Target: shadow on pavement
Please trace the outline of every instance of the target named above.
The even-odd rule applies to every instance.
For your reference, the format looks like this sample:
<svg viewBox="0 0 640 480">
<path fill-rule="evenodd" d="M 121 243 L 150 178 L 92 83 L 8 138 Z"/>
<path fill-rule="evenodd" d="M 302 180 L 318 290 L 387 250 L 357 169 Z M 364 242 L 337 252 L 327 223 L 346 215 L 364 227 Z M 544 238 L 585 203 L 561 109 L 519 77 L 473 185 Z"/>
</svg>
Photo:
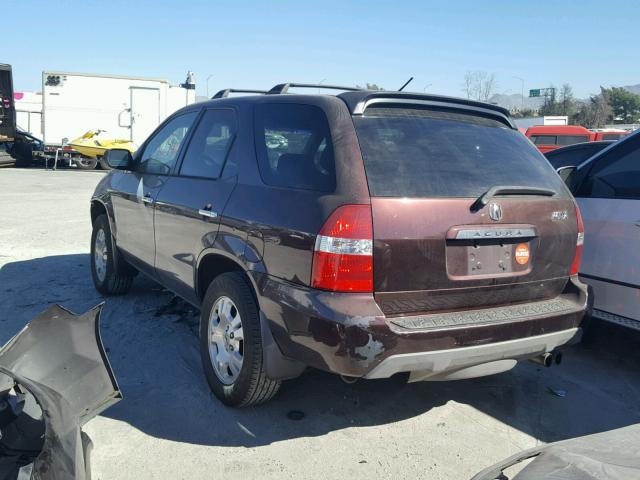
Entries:
<svg viewBox="0 0 640 480">
<path fill-rule="evenodd" d="M 270 403 L 254 408 L 235 410 L 223 406 L 210 393 L 202 374 L 196 338 L 198 312 L 141 274 L 128 295 L 104 299 L 94 290 L 90 279 L 88 254 L 53 256 L 9 263 L 0 268 L 0 341 L 5 342 L 32 317 L 52 303 L 59 303 L 77 312 L 82 312 L 106 299 L 102 322 L 102 335 L 111 363 L 124 395 L 123 401 L 105 412 L 104 416 L 128 423 L 146 434 L 172 441 L 206 445 L 257 447 L 292 438 L 321 436 L 331 431 L 350 428 L 371 427 L 397 422 L 421 415 L 450 401 L 469 405 L 514 428 L 547 442 L 608 430 L 640 422 L 640 354 L 637 349 L 639 334 L 608 326 L 599 326 L 592 344 L 567 348 L 562 366 L 545 369 L 530 363 L 522 363 L 510 372 L 485 378 L 452 382 L 405 384 L 399 379 L 363 381 L 348 386 L 335 376 L 320 371 L 308 371 L 298 379 L 286 382 L 278 396 Z M 304 419 L 291 421 L 286 415 L 292 410 L 304 411 Z M 566 396 L 560 397 L 551 391 L 566 391 Z"/>
</svg>

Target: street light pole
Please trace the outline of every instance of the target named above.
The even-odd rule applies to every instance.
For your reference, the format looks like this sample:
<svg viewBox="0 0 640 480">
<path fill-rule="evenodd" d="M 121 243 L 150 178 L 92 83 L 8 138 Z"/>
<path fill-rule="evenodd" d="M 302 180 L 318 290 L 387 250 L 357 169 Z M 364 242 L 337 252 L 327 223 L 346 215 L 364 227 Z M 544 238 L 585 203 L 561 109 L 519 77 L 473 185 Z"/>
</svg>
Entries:
<svg viewBox="0 0 640 480">
<path fill-rule="evenodd" d="M 512 77 L 521 81 L 521 111 L 524 111 L 524 79 L 520 77 L 516 76 Z"/>
<path fill-rule="evenodd" d="M 206 82 L 206 95 L 208 99 L 209 97 L 209 81 L 213 76 L 213 74 L 211 74 L 207 77 Z"/>
</svg>

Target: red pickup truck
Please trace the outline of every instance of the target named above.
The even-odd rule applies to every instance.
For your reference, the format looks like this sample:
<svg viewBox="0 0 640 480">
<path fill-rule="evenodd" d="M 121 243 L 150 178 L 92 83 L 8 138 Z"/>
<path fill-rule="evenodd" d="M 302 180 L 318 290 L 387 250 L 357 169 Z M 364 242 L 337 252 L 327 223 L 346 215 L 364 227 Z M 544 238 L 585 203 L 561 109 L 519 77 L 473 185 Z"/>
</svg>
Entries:
<svg viewBox="0 0 640 480">
<path fill-rule="evenodd" d="M 555 126 L 548 125 L 529 127 L 525 134 L 543 154 L 557 148 L 578 143 L 605 140 L 617 140 L 628 133 L 623 130 L 608 130 L 596 132 L 587 129 L 581 126 L 571 126 L 563 125 Z"/>
</svg>

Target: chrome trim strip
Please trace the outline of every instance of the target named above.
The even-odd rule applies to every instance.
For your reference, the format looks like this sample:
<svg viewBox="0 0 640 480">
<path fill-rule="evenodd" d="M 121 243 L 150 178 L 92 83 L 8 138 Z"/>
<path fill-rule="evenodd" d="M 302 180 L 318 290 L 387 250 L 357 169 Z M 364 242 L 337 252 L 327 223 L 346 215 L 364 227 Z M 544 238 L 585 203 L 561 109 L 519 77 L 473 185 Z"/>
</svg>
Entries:
<svg viewBox="0 0 640 480">
<path fill-rule="evenodd" d="M 215 218 L 218 216 L 217 212 L 211 211 L 212 210 L 199 209 L 198 212 L 200 215 L 211 218 Z"/>
<path fill-rule="evenodd" d="M 526 227 L 524 228 L 484 228 L 459 230 L 457 233 L 455 238 L 459 240 L 472 240 L 487 239 L 510 238 L 529 238 L 536 237 L 536 231 L 532 228 Z"/>
</svg>

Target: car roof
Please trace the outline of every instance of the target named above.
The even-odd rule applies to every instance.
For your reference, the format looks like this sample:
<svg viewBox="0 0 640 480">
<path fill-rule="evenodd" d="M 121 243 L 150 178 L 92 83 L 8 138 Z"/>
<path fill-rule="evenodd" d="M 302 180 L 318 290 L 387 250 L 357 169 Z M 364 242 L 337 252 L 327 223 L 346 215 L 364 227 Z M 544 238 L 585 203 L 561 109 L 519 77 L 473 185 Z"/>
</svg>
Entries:
<svg viewBox="0 0 640 480">
<path fill-rule="evenodd" d="M 545 156 L 554 156 L 560 154 L 567 151 L 574 150 L 591 147 L 592 148 L 604 148 L 609 145 L 616 142 L 615 140 L 599 140 L 601 141 L 582 142 L 570 145 L 560 147 L 545 153 Z"/>
<path fill-rule="evenodd" d="M 213 98 L 202 103 L 216 106 L 253 103 L 272 103 L 275 99 L 289 103 L 306 103 L 310 101 L 317 102 L 319 98 L 339 98 L 345 103 L 351 114 L 356 115 L 361 115 L 368 106 L 375 105 L 405 104 L 415 106 L 436 106 L 469 110 L 479 114 L 489 115 L 497 118 L 512 128 L 516 128 L 512 121 L 508 110 L 499 106 L 483 102 L 456 97 L 410 92 L 359 90 L 330 95 L 326 94 L 272 93 L 261 95 L 250 95 L 233 97 Z"/>
<path fill-rule="evenodd" d="M 532 134 L 556 134 L 554 135 L 563 134 L 567 135 L 574 134 L 589 134 L 593 133 L 584 127 L 573 125 L 539 125 L 527 128 L 527 135 Z"/>
</svg>

